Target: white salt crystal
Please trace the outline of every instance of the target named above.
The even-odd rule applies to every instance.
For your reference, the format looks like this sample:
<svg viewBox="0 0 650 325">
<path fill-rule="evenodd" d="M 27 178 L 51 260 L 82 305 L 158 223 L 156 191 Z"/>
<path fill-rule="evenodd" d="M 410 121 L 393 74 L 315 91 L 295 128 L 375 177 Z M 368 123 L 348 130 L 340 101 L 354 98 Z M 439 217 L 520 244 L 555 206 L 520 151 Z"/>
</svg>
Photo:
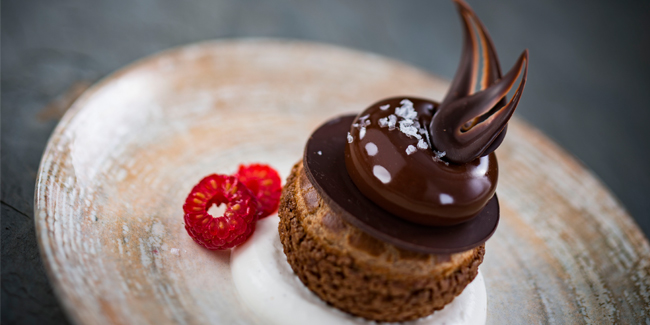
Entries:
<svg viewBox="0 0 650 325">
<path fill-rule="evenodd" d="M 401 121 L 400 122 L 400 131 L 405 134 L 409 137 L 415 137 L 419 139 L 421 139 L 421 137 L 418 133 L 418 129 L 413 126 L 412 125 L 413 121 L 409 120 L 403 120 Z"/>
<path fill-rule="evenodd" d="M 318 153 L 317 151 L 318 155 L 322 155 L 322 151 L 318 151 Z"/>
<path fill-rule="evenodd" d="M 410 155 L 417 151 L 416 147 L 412 145 L 409 145 L 406 150 L 407 155 Z"/>
<path fill-rule="evenodd" d="M 349 131 L 347 134 L 347 139 L 348 143 L 352 143 L 353 142 L 353 138 L 351 134 L 350 133 Z"/>
<path fill-rule="evenodd" d="M 391 130 L 395 129 L 397 121 L 397 117 L 394 115 L 392 114 L 388 116 L 388 126 L 389 130 Z"/>
<path fill-rule="evenodd" d="M 418 113 L 411 108 L 412 109 L 408 110 L 406 116 L 403 118 L 410 119 L 416 119 L 418 115 Z"/>
<path fill-rule="evenodd" d="M 424 149 L 422 150 L 428 149 L 428 144 L 422 139 L 420 139 L 417 145 L 417 147 L 420 149 Z"/>
<path fill-rule="evenodd" d="M 366 129 L 365 127 L 361 127 L 359 133 L 360 140 L 363 139 L 366 133 Z"/>
<path fill-rule="evenodd" d="M 388 104 L 380 106 L 380 110 L 387 110 L 390 106 L 390 104 Z"/>
<path fill-rule="evenodd" d="M 416 119 L 418 114 L 417 113 L 414 109 L 413 107 L 413 103 L 407 99 L 405 99 L 401 101 L 402 106 L 395 109 L 395 115 L 399 116 L 405 119 L 409 119 L 411 120 Z"/>
<path fill-rule="evenodd" d="M 402 107 L 397 107 L 395 110 L 395 115 L 396 115 L 403 118 L 407 115 L 407 109 Z"/>
<path fill-rule="evenodd" d="M 403 99 L 400 103 L 401 104 L 404 106 L 408 106 L 413 107 L 413 103 L 411 101 L 407 99 Z"/>
<path fill-rule="evenodd" d="M 434 156 L 432 157 L 434 161 L 438 162 L 442 162 L 446 165 L 448 166 L 450 164 L 447 162 L 440 159 L 446 155 L 446 152 L 445 151 L 441 152 L 434 150 Z"/>
<path fill-rule="evenodd" d="M 429 132 L 425 129 L 427 128 L 422 128 L 421 133 L 425 135 L 427 142 L 429 145 L 430 147 L 431 145 L 431 141 L 429 136 Z"/>
<path fill-rule="evenodd" d="M 378 121 L 378 125 L 382 128 L 387 127 L 388 125 L 388 118 L 386 117 L 382 118 L 381 117 Z"/>
</svg>

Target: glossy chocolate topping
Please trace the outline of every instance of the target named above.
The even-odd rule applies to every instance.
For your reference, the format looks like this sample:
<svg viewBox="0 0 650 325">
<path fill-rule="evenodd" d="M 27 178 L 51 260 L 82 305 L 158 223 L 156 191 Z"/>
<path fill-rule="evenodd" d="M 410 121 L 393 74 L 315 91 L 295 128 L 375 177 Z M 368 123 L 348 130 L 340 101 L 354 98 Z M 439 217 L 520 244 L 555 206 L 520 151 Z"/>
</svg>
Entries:
<svg viewBox="0 0 650 325">
<path fill-rule="evenodd" d="M 378 205 L 395 215 L 409 221 L 424 225 L 441 226 L 458 224 L 466 221 L 477 215 L 494 195 L 498 176 L 497 160 L 493 153 L 464 164 L 455 164 L 445 161 L 444 153 L 435 150 L 429 140 L 427 127 L 438 107 L 437 103 L 424 99 L 399 97 L 383 100 L 374 104 L 355 119 L 349 134 L 348 143 L 345 147 L 345 158 L 348 173 L 361 192 Z"/>
<path fill-rule="evenodd" d="M 512 69 L 502 77 L 498 59 L 493 43 L 486 29 L 471 8 L 463 0 L 455 0 L 458 10 L 463 22 L 464 42 L 460 63 L 447 95 L 436 112 L 430 125 L 431 140 L 438 150 L 445 151 L 447 160 L 456 163 L 468 163 L 495 150 L 502 141 L 507 123 L 516 108 L 526 83 L 528 60 L 528 50 L 524 51 Z M 521 74 L 521 80 L 511 100 L 507 102 L 505 97 Z M 479 79 L 480 60 L 484 61 Z"/>
<path fill-rule="evenodd" d="M 465 251 L 483 244 L 495 231 L 499 220 L 499 204 L 495 194 L 476 217 L 459 225 L 443 227 L 433 227 L 421 225 L 407 221 L 392 214 L 372 201 L 356 187 L 346 169 L 344 150 L 347 144 L 347 134 L 355 116 L 345 116 L 330 120 L 318 128 L 310 137 L 305 148 L 303 161 L 305 173 L 323 199 L 335 213 L 339 214 L 347 222 L 376 238 L 407 250 L 433 254 L 450 254 Z"/>
<path fill-rule="evenodd" d="M 464 35 L 463 53 L 457 73 L 443 102 L 439 104 L 429 100 L 403 97 L 384 100 L 374 104 L 359 115 L 351 127 L 346 148 L 346 165 L 350 176 L 361 192 L 380 206 L 401 218 L 424 225 L 441 226 L 458 224 L 471 219 L 482 209 L 495 192 L 498 175 L 497 159 L 492 152 L 499 146 L 505 135 L 507 124 L 517 105 L 526 82 L 528 55 L 526 50 L 509 73 L 502 77 L 496 52 L 487 31 L 468 5 L 461 0 L 455 0 L 463 23 Z M 512 99 L 508 102 L 505 97 L 515 84 L 520 75 L 521 79 Z M 479 65 L 481 57 L 483 62 L 481 74 L 479 79 Z"/>
<path fill-rule="evenodd" d="M 524 51 L 512 69 L 507 74 L 502 75 L 494 45 L 486 29 L 468 5 L 463 0 L 454 0 L 462 20 L 464 43 L 459 67 L 449 90 L 442 103 L 424 99 L 404 97 L 386 99 L 374 104 L 356 117 L 347 116 L 329 121 L 312 134 L 305 151 L 304 164 L 307 176 L 330 206 L 341 214 L 345 220 L 372 236 L 409 250 L 431 253 L 449 253 L 470 249 L 484 243 L 495 230 L 499 217 L 499 209 L 495 191 L 498 178 L 498 165 L 493 151 L 501 144 L 507 129 L 507 124 L 519 101 L 527 80 L 528 52 Z M 505 96 L 513 89 L 513 97 L 508 101 Z"/>
</svg>

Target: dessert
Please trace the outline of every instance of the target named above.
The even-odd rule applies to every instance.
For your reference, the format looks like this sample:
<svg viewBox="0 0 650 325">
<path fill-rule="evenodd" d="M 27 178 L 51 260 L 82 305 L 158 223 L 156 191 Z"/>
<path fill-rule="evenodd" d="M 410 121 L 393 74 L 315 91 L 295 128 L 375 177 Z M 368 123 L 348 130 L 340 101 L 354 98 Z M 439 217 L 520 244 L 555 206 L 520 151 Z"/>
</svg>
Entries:
<svg viewBox="0 0 650 325">
<path fill-rule="evenodd" d="M 485 252 L 484 242 L 495 232 L 499 217 L 499 206 L 495 191 L 498 178 L 498 165 L 494 152 L 505 136 L 507 124 L 519 101 L 527 78 L 528 52 L 524 52 L 509 72 L 502 76 L 494 46 L 485 28 L 468 5 L 461 0 L 455 2 L 463 22 L 464 42 L 460 64 L 449 91 L 441 103 L 422 98 L 398 97 L 381 100 L 357 115 L 334 118 L 318 128 L 307 141 L 303 160 L 295 165 L 283 189 L 279 211 L 279 234 L 288 263 L 305 286 L 329 304 L 345 312 L 371 320 L 392 322 L 412 320 L 428 315 L 450 303 L 476 277 Z M 512 88 L 515 92 L 509 102 L 505 97 Z"/>
<path fill-rule="evenodd" d="M 283 195 L 280 212 L 280 236 L 289 263 L 302 282 L 320 297 L 334 306 L 349 313 L 369 319 L 392 322 L 410 320 L 429 315 L 435 310 L 441 309 L 463 290 L 475 277 L 485 252 L 483 245 L 461 252 L 452 254 L 428 254 L 410 251 L 374 238 L 343 220 L 340 214 L 334 212 L 313 186 L 305 174 L 302 163 L 293 168 L 284 190 L 293 196 Z"/>
</svg>

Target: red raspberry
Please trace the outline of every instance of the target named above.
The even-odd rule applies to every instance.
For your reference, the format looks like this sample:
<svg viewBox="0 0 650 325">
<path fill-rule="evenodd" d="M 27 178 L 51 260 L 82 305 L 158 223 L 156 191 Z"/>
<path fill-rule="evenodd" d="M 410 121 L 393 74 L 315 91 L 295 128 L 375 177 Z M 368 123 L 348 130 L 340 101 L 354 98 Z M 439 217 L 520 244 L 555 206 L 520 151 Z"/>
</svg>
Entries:
<svg viewBox="0 0 650 325">
<path fill-rule="evenodd" d="M 259 164 L 252 164 L 248 166 L 240 165 L 238 171 L 235 176 L 246 186 L 257 199 L 260 206 L 261 213 L 260 218 L 263 218 L 272 214 L 277 211 L 279 204 L 282 189 L 280 176 L 277 171 L 267 165 Z"/>
<path fill-rule="evenodd" d="M 235 177 L 231 176 L 213 174 L 204 178 L 194 187 L 183 205 L 185 225 L 188 234 L 199 244 L 211 250 L 219 250 L 231 248 L 242 243 L 249 238 L 254 230 L 256 222 L 259 216 L 258 204 L 257 200 L 242 182 Z M 226 204 L 226 210 L 223 216 L 215 217 L 209 214 L 208 209 L 214 204 L 218 205 Z"/>
</svg>

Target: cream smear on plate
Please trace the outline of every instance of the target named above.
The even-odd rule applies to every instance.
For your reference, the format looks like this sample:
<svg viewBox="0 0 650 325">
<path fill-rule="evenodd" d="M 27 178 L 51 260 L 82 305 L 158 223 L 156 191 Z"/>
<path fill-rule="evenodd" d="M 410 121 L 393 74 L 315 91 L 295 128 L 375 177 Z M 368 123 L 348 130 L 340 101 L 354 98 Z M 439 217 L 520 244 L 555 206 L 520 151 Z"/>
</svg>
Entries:
<svg viewBox="0 0 650 325">
<path fill-rule="evenodd" d="M 267 324 L 290 325 L 366 324 L 377 324 L 345 313 L 328 305 L 305 287 L 294 274 L 286 259 L 278 232 L 279 216 L 273 215 L 259 221 L 254 234 L 246 243 L 233 249 L 231 256 L 231 264 L 232 277 L 242 302 L 261 319 Z M 443 309 L 430 316 L 406 323 L 404 324 L 432 325 L 437 324 L 455 325 L 470 324 L 486 324 L 487 300 L 485 284 L 481 272 L 466 288 L 462 293 Z"/>
</svg>

